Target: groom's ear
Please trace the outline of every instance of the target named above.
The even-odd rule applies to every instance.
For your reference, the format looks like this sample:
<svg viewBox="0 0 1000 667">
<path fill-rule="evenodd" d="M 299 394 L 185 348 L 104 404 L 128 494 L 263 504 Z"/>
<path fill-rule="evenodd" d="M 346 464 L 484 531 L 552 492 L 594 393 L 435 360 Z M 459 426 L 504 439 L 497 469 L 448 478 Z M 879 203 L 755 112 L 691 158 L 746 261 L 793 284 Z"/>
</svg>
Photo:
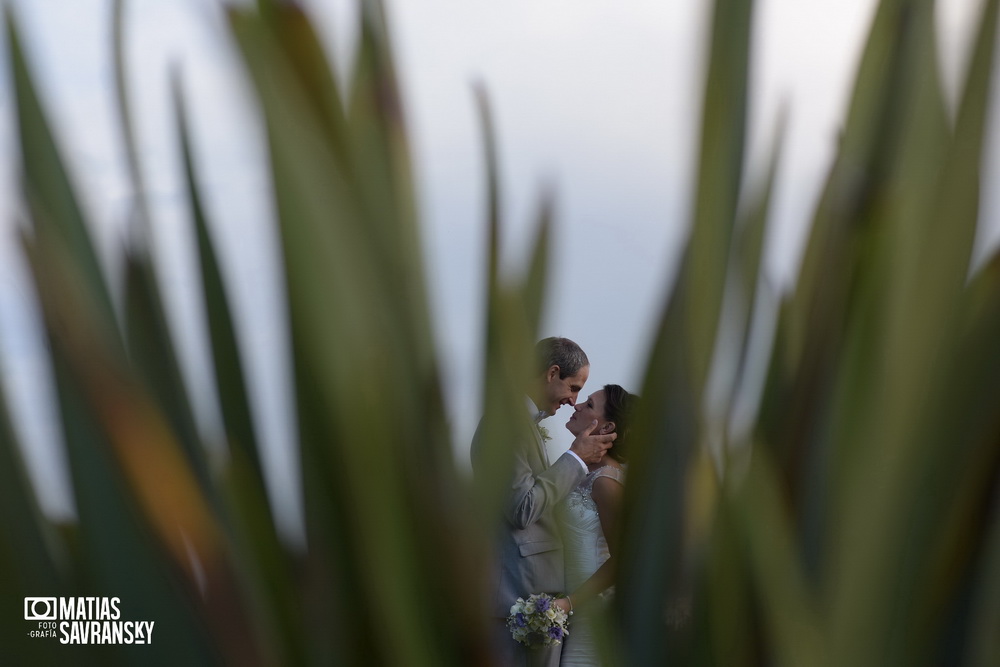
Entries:
<svg viewBox="0 0 1000 667">
<path fill-rule="evenodd" d="M 545 376 L 546 382 L 550 382 L 558 378 L 560 373 L 560 367 L 557 365 L 551 365 L 546 372 Z"/>
</svg>

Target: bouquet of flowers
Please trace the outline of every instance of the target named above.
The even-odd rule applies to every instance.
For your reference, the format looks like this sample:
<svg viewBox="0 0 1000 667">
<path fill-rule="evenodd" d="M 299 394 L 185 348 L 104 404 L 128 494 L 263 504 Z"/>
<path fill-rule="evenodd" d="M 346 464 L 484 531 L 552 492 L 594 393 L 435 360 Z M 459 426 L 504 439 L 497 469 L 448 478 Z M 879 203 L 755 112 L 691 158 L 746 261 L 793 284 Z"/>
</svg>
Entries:
<svg viewBox="0 0 1000 667">
<path fill-rule="evenodd" d="M 566 612 L 553 604 L 554 597 L 544 593 L 530 595 L 526 600 L 519 597 L 511 609 L 506 622 L 514 640 L 532 648 L 546 647 L 558 644 L 568 635 L 568 616 Z"/>
</svg>

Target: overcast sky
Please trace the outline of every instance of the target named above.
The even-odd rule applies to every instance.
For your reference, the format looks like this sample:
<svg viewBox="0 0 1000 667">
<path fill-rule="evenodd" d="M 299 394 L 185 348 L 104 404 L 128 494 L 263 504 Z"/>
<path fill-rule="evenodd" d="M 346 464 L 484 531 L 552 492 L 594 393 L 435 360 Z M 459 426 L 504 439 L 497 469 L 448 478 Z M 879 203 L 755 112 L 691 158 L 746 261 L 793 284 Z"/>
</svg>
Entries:
<svg viewBox="0 0 1000 667">
<path fill-rule="evenodd" d="M 416 164 L 428 271 L 459 457 L 465 457 L 478 414 L 481 266 L 484 250 L 482 159 L 470 83 L 485 82 L 494 105 L 504 179 L 505 251 L 512 260 L 523 250 L 541 184 L 556 186 L 558 215 L 552 279 L 542 335 L 564 335 L 579 341 L 593 361 L 588 393 L 611 381 L 637 391 L 652 325 L 659 314 L 680 241 L 684 238 L 697 123 L 707 2 L 644 0 L 388 0 Z M 285 332 L 273 324 L 280 298 L 273 279 L 276 258 L 259 123 L 247 107 L 248 91 L 223 30 L 215 0 L 132 0 L 127 7 L 129 75 L 145 172 L 154 207 L 156 248 L 187 374 L 206 433 L 216 432 L 217 418 L 197 369 L 205 367 L 202 325 L 168 95 L 168 65 L 179 65 L 195 116 L 195 138 L 209 203 L 246 339 L 258 417 L 267 441 L 271 487 L 285 516 L 293 516 L 294 460 L 290 459 Z M 756 4 L 750 168 L 759 163 L 781 102 L 789 105 L 790 119 L 766 271 L 780 285 L 792 279 L 804 230 L 802 223 L 829 161 L 861 44 L 874 10 L 874 0 L 765 0 Z M 109 260 L 117 253 L 132 198 L 123 176 L 111 87 L 110 0 L 11 0 L 82 198 L 95 221 L 101 250 Z M 64 515 L 69 509 L 45 362 L 14 238 L 13 119 L 4 63 L 0 93 L 0 368 L 16 408 L 31 472 L 42 483 L 44 508 Z M 956 46 L 971 26 L 979 0 L 948 0 L 939 7 L 944 72 L 953 77 L 964 56 Z M 310 1 L 332 54 L 349 54 L 354 13 L 350 0 Z M 569 413 L 566 407 L 546 424 L 558 436 Z"/>
</svg>

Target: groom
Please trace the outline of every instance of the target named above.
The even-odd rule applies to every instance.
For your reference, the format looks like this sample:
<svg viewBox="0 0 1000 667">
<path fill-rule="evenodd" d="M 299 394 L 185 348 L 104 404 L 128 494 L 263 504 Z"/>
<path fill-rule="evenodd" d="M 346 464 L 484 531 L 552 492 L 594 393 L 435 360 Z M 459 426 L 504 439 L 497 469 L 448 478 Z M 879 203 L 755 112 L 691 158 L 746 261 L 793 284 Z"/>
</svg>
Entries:
<svg viewBox="0 0 1000 667">
<path fill-rule="evenodd" d="M 553 509 L 588 473 L 587 463 L 598 461 L 613 442 L 615 434 L 591 435 L 593 424 L 574 440 L 569 450 L 550 465 L 539 428 L 524 428 L 524 436 L 510 443 L 514 451 L 513 474 L 503 503 L 504 517 L 499 541 L 498 566 L 493 573 L 492 590 L 497 592 L 490 608 L 494 617 L 494 644 L 499 664 L 505 667 L 536 665 L 555 667 L 559 664 L 561 645 L 546 649 L 528 649 L 513 640 L 504 622 L 516 598 L 542 592 L 554 593 L 565 590 L 562 545 Z M 540 420 L 555 413 L 563 405 L 573 406 L 589 375 L 589 360 L 581 348 L 569 339 L 552 337 L 538 342 L 535 348 L 536 374 L 525 387 L 525 423 L 536 426 Z M 473 468 L 477 476 L 484 475 L 482 449 L 483 435 L 487 428 L 481 420 L 473 440 L 471 453 Z"/>
</svg>

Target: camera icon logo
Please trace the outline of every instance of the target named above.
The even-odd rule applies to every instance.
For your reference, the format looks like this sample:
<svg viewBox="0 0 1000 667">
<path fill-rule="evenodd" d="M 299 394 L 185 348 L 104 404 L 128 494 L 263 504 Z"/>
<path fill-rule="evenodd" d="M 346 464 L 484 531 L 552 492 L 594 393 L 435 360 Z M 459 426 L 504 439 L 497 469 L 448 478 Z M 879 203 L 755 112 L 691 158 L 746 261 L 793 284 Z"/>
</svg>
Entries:
<svg viewBox="0 0 1000 667">
<path fill-rule="evenodd" d="M 34 621 L 48 621 L 57 620 L 57 605 L 55 597 L 26 597 L 24 600 L 24 616 L 25 620 Z"/>
</svg>

